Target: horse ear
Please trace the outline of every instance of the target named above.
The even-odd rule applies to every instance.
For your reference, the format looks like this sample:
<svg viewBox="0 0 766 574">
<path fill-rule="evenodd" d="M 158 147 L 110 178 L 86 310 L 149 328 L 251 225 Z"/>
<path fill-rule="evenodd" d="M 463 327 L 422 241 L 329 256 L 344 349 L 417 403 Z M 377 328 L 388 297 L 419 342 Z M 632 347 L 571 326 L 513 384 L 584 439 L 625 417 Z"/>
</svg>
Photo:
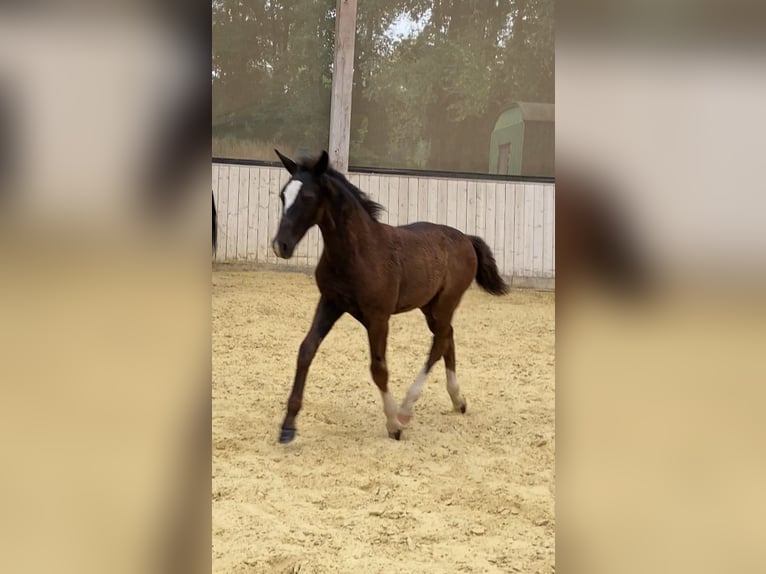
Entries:
<svg viewBox="0 0 766 574">
<path fill-rule="evenodd" d="M 327 171 L 329 164 L 329 157 L 327 151 L 323 150 L 313 169 L 314 175 L 318 177 L 325 173 Z"/>
<path fill-rule="evenodd" d="M 285 156 L 276 149 L 273 149 L 281 161 L 286 170 L 292 175 L 296 172 L 297 166 L 295 162 Z"/>
</svg>

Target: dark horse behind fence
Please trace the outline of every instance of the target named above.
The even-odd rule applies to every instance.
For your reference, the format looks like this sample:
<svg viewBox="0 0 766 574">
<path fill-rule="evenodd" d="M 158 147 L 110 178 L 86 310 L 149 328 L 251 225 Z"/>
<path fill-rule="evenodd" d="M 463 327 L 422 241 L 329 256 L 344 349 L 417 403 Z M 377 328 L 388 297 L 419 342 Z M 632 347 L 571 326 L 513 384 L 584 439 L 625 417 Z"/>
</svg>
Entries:
<svg viewBox="0 0 766 574">
<path fill-rule="evenodd" d="M 496 295 L 506 294 L 508 287 L 500 276 L 491 250 L 481 238 L 467 235 L 450 227 L 423 222 L 393 228 L 376 219 L 382 208 L 329 165 L 326 151 L 317 159 L 296 163 L 275 150 L 291 177 L 279 194 L 284 207 L 280 225 L 272 246 L 276 256 L 288 259 L 303 236 L 314 225 L 319 225 L 324 241 L 324 250 L 314 274 L 321 294 L 310 330 L 300 346 L 295 377 L 279 439 L 282 444 L 293 441 L 296 430 L 295 420 L 301 408 L 305 381 L 310 365 L 321 342 L 344 312 L 349 313 L 367 329 L 371 355 L 371 375 L 382 396 L 388 435 L 398 440 L 408 424 L 428 373 L 439 359 L 444 358 L 447 390 L 455 410 L 466 413 L 466 401 L 460 392 L 456 376 L 452 317 L 464 293 L 475 278 L 484 291 Z M 386 351 L 390 315 L 417 309 L 423 312 L 433 337 L 430 353 L 423 369 L 410 387 L 399 408 L 389 390 Z"/>
<path fill-rule="evenodd" d="M 212 242 L 213 254 L 215 254 L 217 250 L 217 214 L 215 205 L 214 194 L 212 197 Z"/>
</svg>

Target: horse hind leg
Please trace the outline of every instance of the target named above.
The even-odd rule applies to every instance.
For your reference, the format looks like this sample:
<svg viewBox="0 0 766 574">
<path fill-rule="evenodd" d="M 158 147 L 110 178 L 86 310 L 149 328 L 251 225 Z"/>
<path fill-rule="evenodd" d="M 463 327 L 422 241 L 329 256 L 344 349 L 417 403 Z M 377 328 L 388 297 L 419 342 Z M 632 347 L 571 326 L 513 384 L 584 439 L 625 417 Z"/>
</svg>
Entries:
<svg viewBox="0 0 766 574">
<path fill-rule="evenodd" d="M 422 394 L 423 387 L 428 374 L 435 363 L 444 356 L 448 349 L 449 342 L 452 335 L 452 328 L 449 322 L 444 322 L 440 324 L 434 317 L 430 309 L 422 309 L 426 317 L 429 328 L 433 334 L 432 346 L 426 363 L 423 369 L 418 375 L 408 390 L 404 400 L 399 409 L 398 420 L 404 426 L 408 425 L 412 417 L 415 404 Z"/>
<path fill-rule="evenodd" d="M 412 417 L 415 404 L 420 397 L 426 379 L 428 374 L 429 369 L 426 365 L 417 376 L 415 380 L 408 389 L 407 393 L 399 409 L 397 418 L 400 424 L 404 427 L 408 425 Z"/>
<path fill-rule="evenodd" d="M 449 327 L 443 357 L 445 365 L 446 377 L 446 387 L 455 411 L 465 414 L 467 407 L 467 403 L 465 399 L 461 394 L 457 379 L 456 370 L 454 331 L 451 325 L 451 318 L 455 308 L 459 302 L 463 292 L 456 297 L 451 299 L 454 305 L 449 315 Z M 429 320 L 429 328 L 432 324 Z"/>
<path fill-rule="evenodd" d="M 445 368 L 447 381 L 446 384 L 447 390 L 453 404 L 455 410 L 465 414 L 467 409 L 467 403 L 465 399 L 461 394 L 457 380 L 456 369 L 454 335 L 451 330 L 447 350 L 444 355 Z"/>
</svg>

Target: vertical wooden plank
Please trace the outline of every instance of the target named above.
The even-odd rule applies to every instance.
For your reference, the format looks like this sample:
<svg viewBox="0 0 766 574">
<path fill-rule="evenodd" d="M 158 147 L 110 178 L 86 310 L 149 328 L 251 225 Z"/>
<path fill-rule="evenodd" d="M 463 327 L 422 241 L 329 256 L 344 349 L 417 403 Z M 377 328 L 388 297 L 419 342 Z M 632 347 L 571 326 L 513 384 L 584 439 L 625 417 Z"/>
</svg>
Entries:
<svg viewBox="0 0 766 574">
<path fill-rule="evenodd" d="M 260 178 L 264 177 L 264 172 L 268 178 L 268 168 L 250 168 L 247 170 L 248 184 L 248 203 L 247 226 L 247 240 L 245 254 L 247 260 L 253 261 L 257 261 L 257 247 L 259 204 L 259 191 L 261 187 L 261 183 Z"/>
<path fill-rule="evenodd" d="M 363 192 L 369 194 L 370 182 L 370 174 L 359 174 L 359 182 L 356 186 Z"/>
<path fill-rule="evenodd" d="M 535 185 L 534 212 L 534 229 L 533 268 L 534 276 L 539 278 L 543 276 L 544 228 L 543 229 L 544 219 L 544 189 L 542 185 Z"/>
<path fill-rule="evenodd" d="M 483 239 L 485 238 L 486 224 L 486 181 L 481 181 L 477 183 L 476 194 L 476 235 Z"/>
<path fill-rule="evenodd" d="M 444 225 L 447 223 L 447 189 L 448 187 L 447 180 L 439 178 L 437 186 L 437 223 Z"/>
<path fill-rule="evenodd" d="M 226 256 L 228 260 L 236 260 L 237 213 L 238 205 L 239 167 L 232 164 L 229 168 L 229 179 L 227 195 L 227 209 L 223 216 L 226 219 L 227 225 L 226 233 L 224 239 L 226 243 Z"/>
<path fill-rule="evenodd" d="M 397 177 L 388 176 L 386 179 L 388 180 L 389 202 L 389 224 L 393 226 L 398 225 L 399 217 L 398 215 L 399 211 L 399 178 Z"/>
<path fill-rule="evenodd" d="M 418 179 L 412 176 L 408 181 L 408 223 L 413 223 L 418 221 L 418 212 L 419 190 Z"/>
<path fill-rule="evenodd" d="M 418 221 L 428 221 L 428 182 L 427 178 L 423 177 L 418 179 L 418 200 L 417 217 Z"/>
<path fill-rule="evenodd" d="M 496 261 L 500 266 L 504 266 L 504 254 L 506 226 L 505 211 L 505 185 L 501 182 L 495 182 L 493 185 L 495 192 L 496 205 L 495 216 L 496 227 L 495 230 L 495 242 L 494 253 Z"/>
<path fill-rule="evenodd" d="M 553 233 L 553 190 L 552 186 L 547 185 L 544 187 L 543 224 L 543 261 L 542 266 L 543 272 L 543 276 L 548 278 L 553 277 L 553 251 L 552 247 Z"/>
<path fill-rule="evenodd" d="M 258 261 L 258 251 L 259 219 L 261 208 L 260 194 L 265 182 L 265 187 L 268 188 L 269 167 L 263 167 L 257 168 L 253 167 L 248 170 L 249 174 L 248 205 L 248 234 L 247 241 L 246 256 L 249 261 Z"/>
<path fill-rule="evenodd" d="M 219 171 L 219 176 L 217 212 L 218 234 L 218 247 L 216 259 L 220 261 L 225 261 L 227 257 L 228 213 L 228 194 L 230 171 L 228 165 L 221 165 Z"/>
<path fill-rule="evenodd" d="M 389 189 L 389 178 L 386 176 L 379 176 L 378 181 L 378 202 L 383 206 L 385 210 L 383 214 L 381 214 L 381 221 L 388 224 L 390 216 Z"/>
<path fill-rule="evenodd" d="M 240 166 L 230 166 L 230 175 L 228 199 L 227 228 L 227 259 L 236 260 L 237 252 L 238 217 L 239 197 L 239 176 Z"/>
<path fill-rule="evenodd" d="M 427 180 L 428 192 L 428 213 L 427 220 L 435 224 L 438 220 L 437 210 L 438 198 L 438 181 L 434 178 L 430 178 Z"/>
<path fill-rule="evenodd" d="M 507 183 L 503 185 L 505 196 L 505 234 L 504 255 L 503 264 L 504 274 L 508 276 L 512 276 L 514 269 L 515 229 L 515 186 L 511 183 Z"/>
<path fill-rule="evenodd" d="M 359 181 L 360 175 L 357 173 L 352 173 L 347 175 L 347 179 L 350 180 L 348 181 L 358 188 L 360 187 L 359 185 Z"/>
<path fill-rule="evenodd" d="M 534 203 L 535 187 L 531 184 L 525 184 L 524 227 L 524 268 L 525 276 L 529 277 L 533 276 L 534 270 L 533 262 L 534 246 Z"/>
<path fill-rule="evenodd" d="M 404 177 L 399 178 L 399 194 L 398 217 L 398 225 L 405 225 L 408 223 L 409 199 L 409 179 Z"/>
<path fill-rule="evenodd" d="M 212 164 L 212 184 L 211 188 L 216 205 L 216 210 L 218 205 L 218 190 L 219 182 L 218 184 L 219 172 L 219 166 L 216 164 Z"/>
<path fill-rule="evenodd" d="M 555 183 L 552 187 L 553 196 L 552 207 L 553 218 L 552 227 L 552 243 L 553 259 L 552 263 L 553 271 L 554 278 L 556 274 L 556 190 Z"/>
<path fill-rule="evenodd" d="M 467 205 L 467 187 L 466 180 L 457 180 L 456 198 L 457 202 L 456 211 L 456 228 L 465 233 L 466 231 Z"/>
<path fill-rule="evenodd" d="M 457 181 L 451 178 L 447 183 L 447 219 L 446 224 L 451 227 L 456 228 L 457 197 Z"/>
<path fill-rule="evenodd" d="M 264 263 L 267 261 L 268 253 L 271 252 L 269 245 L 270 240 L 269 235 L 269 207 L 272 173 L 276 173 L 275 168 L 263 167 L 259 170 L 257 177 L 253 177 L 251 181 L 257 181 L 258 185 L 256 193 L 251 195 L 256 201 L 255 212 L 253 216 L 253 225 L 256 237 L 254 241 L 250 242 L 252 246 L 252 254 L 251 258 L 259 262 Z"/>
<path fill-rule="evenodd" d="M 335 43 L 331 98 L 329 141 L 330 147 L 329 153 L 332 164 L 338 171 L 345 173 L 348 168 L 348 159 L 350 143 L 350 134 L 355 36 L 356 24 L 357 0 L 337 0 L 336 11 Z"/>
<path fill-rule="evenodd" d="M 219 206 L 218 192 L 219 182 L 219 167 L 217 164 L 213 164 L 212 167 L 212 185 L 211 185 L 213 201 L 215 205 L 216 212 L 218 212 Z M 220 250 L 220 221 L 218 221 L 218 234 L 219 232 L 217 243 L 218 243 L 214 257 L 215 261 L 219 258 Z M 217 216 L 217 219 L 220 220 L 220 217 Z"/>
<path fill-rule="evenodd" d="M 249 194 L 248 195 L 249 181 L 249 168 L 244 166 L 239 168 L 238 195 L 238 204 L 236 216 L 237 228 L 237 234 L 235 252 L 235 256 L 237 260 L 244 260 L 246 257 L 247 231 L 247 217 Z"/>
<path fill-rule="evenodd" d="M 368 194 L 371 199 L 376 202 L 380 204 L 380 177 L 376 175 L 371 175 L 369 179 L 369 187 Z"/>
<path fill-rule="evenodd" d="M 237 215 L 237 226 L 238 228 L 237 237 L 236 258 L 244 261 L 247 257 L 248 218 L 249 202 L 249 167 L 241 167 L 239 171 L 239 201 Z"/>
<path fill-rule="evenodd" d="M 466 214 L 466 233 L 470 235 L 476 235 L 476 181 L 470 181 L 467 183 Z"/>
<path fill-rule="evenodd" d="M 486 186 L 485 225 L 485 240 L 493 252 L 494 253 L 496 249 L 496 242 L 495 238 L 496 232 L 496 197 L 495 186 L 493 182 L 487 182 Z"/>
<path fill-rule="evenodd" d="M 524 230 L 524 210 L 526 190 L 526 186 L 522 184 L 514 184 L 515 189 L 514 212 L 514 275 L 524 277 L 524 241 L 525 237 Z"/>
<path fill-rule="evenodd" d="M 264 194 L 263 190 L 259 194 L 261 204 L 266 206 L 266 219 L 268 227 L 265 233 L 259 229 L 258 236 L 258 244 L 257 249 L 259 254 L 264 253 L 266 262 L 276 263 L 276 256 L 271 248 L 270 243 L 276 235 L 280 214 L 281 216 L 281 202 L 279 196 L 281 188 L 281 174 L 284 170 L 280 168 L 270 168 L 270 175 L 268 191 Z M 259 226 L 262 221 L 259 213 Z"/>
</svg>

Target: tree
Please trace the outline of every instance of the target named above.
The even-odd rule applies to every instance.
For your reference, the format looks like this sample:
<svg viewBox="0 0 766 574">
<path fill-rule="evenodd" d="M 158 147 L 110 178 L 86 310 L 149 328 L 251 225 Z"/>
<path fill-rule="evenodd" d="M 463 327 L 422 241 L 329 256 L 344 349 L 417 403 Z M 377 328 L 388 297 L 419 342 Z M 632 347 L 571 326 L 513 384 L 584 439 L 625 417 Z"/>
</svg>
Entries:
<svg viewBox="0 0 766 574">
<path fill-rule="evenodd" d="M 230 139 L 254 143 L 255 154 L 269 153 L 256 159 L 272 159 L 273 151 L 259 149 L 257 143 L 278 143 L 294 149 L 326 147 L 328 140 L 332 53 L 334 42 L 334 2 L 306 0 L 283 1 L 275 0 L 219 0 L 213 3 L 213 140 Z"/>
<path fill-rule="evenodd" d="M 489 139 L 494 122 L 499 114 L 515 101 L 553 102 L 553 0 L 506 0 L 490 1 L 438 0 L 434 2 L 392 1 L 375 3 L 378 12 L 370 16 L 366 4 L 361 6 L 357 44 L 359 59 L 355 81 L 355 98 L 352 110 L 352 129 L 364 128 L 365 138 L 355 138 L 351 157 L 379 165 L 428 168 L 440 170 L 485 172 L 488 167 Z M 394 19 L 404 15 L 412 22 L 421 22 L 422 29 L 397 42 L 386 38 L 385 31 Z M 359 51 L 360 42 L 372 45 Z M 374 22 L 378 27 L 372 35 L 369 31 Z M 381 3 L 389 8 L 388 12 L 377 7 Z"/>
<path fill-rule="evenodd" d="M 498 115 L 516 101 L 554 102 L 553 0 L 364 0 L 358 8 L 352 112 L 351 165 L 421 168 L 455 171 L 487 172 L 491 130 Z M 303 148 L 314 151 L 327 146 L 335 21 L 334 0 L 216 0 L 213 5 L 213 132 L 217 142 L 230 141 L 247 142 L 242 154 L 271 160 L 270 143 L 285 145 L 293 152 Z M 406 31 L 402 39 L 391 33 L 396 27 Z"/>
</svg>

